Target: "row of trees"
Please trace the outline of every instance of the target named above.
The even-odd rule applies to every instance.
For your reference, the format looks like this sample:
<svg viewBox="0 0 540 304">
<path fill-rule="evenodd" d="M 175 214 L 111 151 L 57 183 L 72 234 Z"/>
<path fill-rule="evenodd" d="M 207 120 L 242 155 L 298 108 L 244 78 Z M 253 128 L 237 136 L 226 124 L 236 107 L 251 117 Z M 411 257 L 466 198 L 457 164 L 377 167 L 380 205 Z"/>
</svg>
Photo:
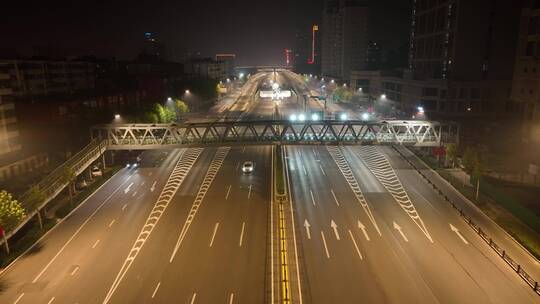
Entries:
<svg viewBox="0 0 540 304">
<path fill-rule="evenodd" d="M 14 199 L 11 194 L 4 190 L 0 191 L 0 225 L 4 231 L 9 231 L 17 226 L 23 219 L 26 215 L 26 213 L 20 202 Z"/>
<path fill-rule="evenodd" d="M 151 110 L 145 113 L 144 121 L 151 123 L 171 123 L 179 120 L 182 116 L 184 114 L 189 112 L 189 108 L 185 102 L 181 100 L 172 100 L 168 101 L 166 105 L 162 105 L 158 103 L 154 104 Z"/>
</svg>

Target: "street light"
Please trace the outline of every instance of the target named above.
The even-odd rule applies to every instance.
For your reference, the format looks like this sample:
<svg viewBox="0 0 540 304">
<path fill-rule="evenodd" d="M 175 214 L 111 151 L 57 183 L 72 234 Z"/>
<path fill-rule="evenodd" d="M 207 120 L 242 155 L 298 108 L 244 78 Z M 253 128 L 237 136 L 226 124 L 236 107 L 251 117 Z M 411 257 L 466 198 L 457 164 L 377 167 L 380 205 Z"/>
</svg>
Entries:
<svg viewBox="0 0 540 304">
<path fill-rule="evenodd" d="M 167 102 L 172 102 L 172 98 L 170 97 L 168 97 L 167 100 Z"/>
<path fill-rule="evenodd" d="M 316 121 L 320 120 L 319 119 L 319 118 L 318 114 L 314 113 L 311 115 L 311 120 Z"/>
<path fill-rule="evenodd" d="M 417 108 L 418 112 L 418 114 L 424 114 L 424 112 L 425 112 L 423 107 L 422 106 L 418 106 Z"/>
<path fill-rule="evenodd" d="M 382 98 L 383 100 L 387 98 L 386 94 L 382 94 L 381 96 L 381 100 Z"/>
<path fill-rule="evenodd" d="M 369 113 L 363 113 L 362 116 L 362 120 L 367 121 L 365 120 L 369 120 Z"/>
<path fill-rule="evenodd" d="M 362 88 L 361 87 L 357 89 L 359 90 L 357 91 L 362 92 Z"/>
<path fill-rule="evenodd" d="M 188 89 L 186 89 L 185 92 L 185 94 L 190 94 L 190 90 Z"/>
<path fill-rule="evenodd" d="M 296 121 L 297 119 L 297 118 L 296 114 L 291 114 L 289 118 L 291 121 Z"/>
<path fill-rule="evenodd" d="M 340 115 L 340 119 L 343 120 L 347 120 L 347 114 L 346 113 L 343 113 Z"/>
<path fill-rule="evenodd" d="M 114 116 L 115 120 L 119 120 L 121 118 L 120 114 L 115 114 Z"/>
<path fill-rule="evenodd" d="M 305 114 L 301 113 L 303 114 L 299 114 L 298 117 L 298 119 L 301 121 L 305 121 L 306 117 L 305 118 Z"/>
</svg>

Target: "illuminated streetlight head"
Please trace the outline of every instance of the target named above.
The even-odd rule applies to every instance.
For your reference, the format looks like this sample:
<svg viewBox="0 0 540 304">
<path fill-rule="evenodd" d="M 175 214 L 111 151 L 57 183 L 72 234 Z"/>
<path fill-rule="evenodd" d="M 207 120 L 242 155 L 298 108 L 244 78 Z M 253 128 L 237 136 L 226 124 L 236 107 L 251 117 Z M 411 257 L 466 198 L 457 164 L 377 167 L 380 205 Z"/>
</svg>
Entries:
<svg viewBox="0 0 540 304">
<path fill-rule="evenodd" d="M 185 94 L 190 94 L 190 90 L 188 89 L 186 89 L 185 92 Z"/>
<path fill-rule="evenodd" d="M 419 114 L 423 114 L 424 112 L 424 108 L 422 106 L 418 106 L 417 109 Z"/>
<path fill-rule="evenodd" d="M 335 83 L 335 80 L 333 79 L 332 78 L 331 83 Z"/>
<path fill-rule="evenodd" d="M 347 114 L 346 113 L 343 113 L 340 115 L 340 119 L 343 120 L 347 120 Z"/>
<path fill-rule="evenodd" d="M 362 92 L 362 88 L 361 87 L 357 90 L 361 92 Z"/>
<path fill-rule="evenodd" d="M 386 99 L 387 98 L 386 94 L 382 94 L 381 97 L 381 99 Z"/>
<path fill-rule="evenodd" d="M 296 121 L 297 119 L 297 118 L 296 114 L 291 114 L 293 115 L 290 115 L 289 119 L 292 121 Z"/>
<path fill-rule="evenodd" d="M 114 117 L 116 120 L 120 119 L 121 115 L 120 117 L 120 114 L 115 114 Z"/>
<path fill-rule="evenodd" d="M 171 102 L 172 100 L 171 96 L 170 98 L 169 96 L 167 99 L 168 102 Z"/>
<path fill-rule="evenodd" d="M 319 115 L 315 113 L 314 112 L 311 116 L 311 120 L 316 121 L 320 120 L 319 119 Z"/>
<path fill-rule="evenodd" d="M 300 114 L 299 113 L 298 118 L 300 121 L 305 121 L 306 117 L 305 118 L 305 114 Z"/>
<path fill-rule="evenodd" d="M 369 114 L 367 113 L 363 113 L 362 116 L 362 120 L 369 120 Z"/>
</svg>

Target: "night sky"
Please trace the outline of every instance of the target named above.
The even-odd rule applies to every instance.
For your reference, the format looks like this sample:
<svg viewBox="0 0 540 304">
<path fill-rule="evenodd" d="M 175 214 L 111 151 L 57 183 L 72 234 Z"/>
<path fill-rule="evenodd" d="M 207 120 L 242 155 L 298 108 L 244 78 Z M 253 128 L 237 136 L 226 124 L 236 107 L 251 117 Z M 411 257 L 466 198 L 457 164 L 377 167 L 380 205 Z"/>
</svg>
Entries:
<svg viewBox="0 0 540 304">
<path fill-rule="evenodd" d="M 180 60 L 186 52 L 200 52 L 202 56 L 211 56 L 220 52 L 237 53 L 238 64 L 281 64 L 283 60 L 283 49 L 293 47 L 295 32 L 301 28 L 309 29 L 311 24 L 320 22 L 324 0 L 278 0 L 266 1 L 254 0 L 190 1 L 180 0 L 128 1 L 124 0 L 110 1 L 30 1 L 6 2 L 9 7 L 2 16 L 3 40 L 1 49 L 14 49 L 23 56 L 37 55 L 34 46 L 70 57 L 92 55 L 100 57 L 116 57 L 120 59 L 133 59 L 141 51 L 144 32 L 154 32 L 158 40 L 164 44 L 173 59 Z M 380 29 L 382 42 L 387 41 L 390 47 L 396 47 L 408 34 L 409 0 L 377 0 L 378 5 L 386 2 L 385 18 L 389 20 L 389 27 Z"/>
</svg>

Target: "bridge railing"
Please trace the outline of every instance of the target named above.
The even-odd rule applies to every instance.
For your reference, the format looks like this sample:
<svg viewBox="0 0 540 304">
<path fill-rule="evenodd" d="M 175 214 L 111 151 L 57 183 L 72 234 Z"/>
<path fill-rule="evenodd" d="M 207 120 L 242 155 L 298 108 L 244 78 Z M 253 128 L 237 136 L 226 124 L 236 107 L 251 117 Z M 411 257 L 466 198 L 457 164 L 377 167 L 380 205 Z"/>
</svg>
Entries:
<svg viewBox="0 0 540 304">
<path fill-rule="evenodd" d="M 21 203 L 26 212 L 26 216 L 18 226 L 6 233 L 7 240 L 23 227 L 54 198 L 72 182 L 71 177 L 75 177 L 84 171 L 90 165 L 100 157 L 107 149 L 108 144 L 106 140 L 93 139 L 90 143 L 51 172 L 44 178 L 27 191 L 18 199 Z M 37 189 L 41 197 L 37 201 L 32 189 Z M 0 244 L 4 241 L 2 240 Z"/>
<path fill-rule="evenodd" d="M 457 140 L 457 134 L 452 134 L 452 129 L 441 123 L 425 121 L 389 121 L 377 122 L 355 121 L 314 121 L 294 122 L 282 120 L 275 121 L 231 121 L 173 124 L 146 124 L 102 125 L 92 128 L 92 137 L 107 140 L 109 149 L 148 149 L 187 145 L 224 144 L 323 144 L 327 143 L 376 144 L 392 144 L 426 146 L 438 146 L 443 142 L 451 142 Z"/>
</svg>

